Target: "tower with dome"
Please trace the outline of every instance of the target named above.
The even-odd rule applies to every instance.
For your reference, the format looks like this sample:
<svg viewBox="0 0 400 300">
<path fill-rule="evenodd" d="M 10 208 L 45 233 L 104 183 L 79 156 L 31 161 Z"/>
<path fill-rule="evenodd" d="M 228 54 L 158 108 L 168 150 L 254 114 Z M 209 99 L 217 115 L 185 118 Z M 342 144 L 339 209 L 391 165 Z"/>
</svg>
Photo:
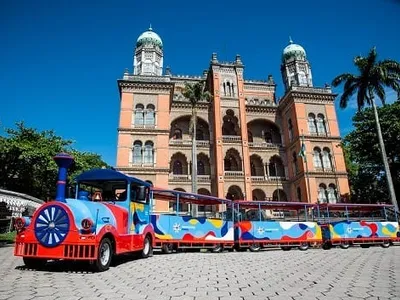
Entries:
<svg viewBox="0 0 400 300">
<path fill-rule="evenodd" d="M 230 62 L 219 61 L 217 53 L 212 53 L 209 65 L 197 76 L 192 76 L 173 74 L 169 68 L 163 69 L 163 41 L 151 26 L 139 35 L 135 46 L 132 71 L 126 70 L 118 83 L 120 95 L 120 115 L 118 128 L 117 169 L 125 173 L 134 175 L 149 181 L 155 186 L 191 192 L 191 137 L 189 133 L 191 110 L 190 102 L 182 94 L 185 83 L 204 82 L 207 90 L 212 94 L 212 101 L 197 103 L 198 123 L 196 135 L 197 151 L 198 190 L 194 192 L 232 199 L 316 202 L 335 202 L 346 201 L 349 189 L 334 102 L 337 95 L 333 94 L 329 86 L 313 87 L 311 68 L 304 48 L 290 40 L 282 53 L 281 70 L 285 93 L 277 102 L 276 91 L 277 84 L 270 74 L 263 80 L 249 80 L 245 78 L 242 57 L 238 55 Z M 160 212 L 173 211 L 174 206 L 162 201 L 156 201 L 155 210 Z M 299 156 L 302 144 L 306 145 L 305 158 Z M 208 214 L 214 214 L 206 207 L 198 208 Z M 189 211 L 189 207 L 184 205 L 181 209 Z"/>
</svg>

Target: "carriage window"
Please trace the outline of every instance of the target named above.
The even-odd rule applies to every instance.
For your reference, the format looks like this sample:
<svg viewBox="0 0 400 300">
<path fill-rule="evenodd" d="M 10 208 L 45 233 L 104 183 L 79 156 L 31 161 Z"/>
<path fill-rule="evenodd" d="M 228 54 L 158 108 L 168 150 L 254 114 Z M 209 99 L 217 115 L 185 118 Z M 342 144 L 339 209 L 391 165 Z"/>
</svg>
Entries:
<svg viewBox="0 0 400 300">
<path fill-rule="evenodd" d="M 144 186 L 140 186 L 136 184 L 131 184 L 130 197 L 131 201 L 142 203 L 147 203 L 149 198 L 148 195 L 149 189 Z"/>
</svg>

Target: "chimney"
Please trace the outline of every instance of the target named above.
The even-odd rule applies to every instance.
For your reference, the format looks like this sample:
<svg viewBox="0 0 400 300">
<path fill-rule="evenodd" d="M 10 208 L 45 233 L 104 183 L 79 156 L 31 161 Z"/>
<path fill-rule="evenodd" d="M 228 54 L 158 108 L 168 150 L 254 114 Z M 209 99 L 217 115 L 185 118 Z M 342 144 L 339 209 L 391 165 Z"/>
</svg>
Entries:
<svg viewBox="0 0 400 300">
<path fill-rule="evenodd" d="M 53 158 L 59 168 L 57 184 L 56 196 L 55 201 L 65 202 L 65 194 L 67 178 L 67 173 L 68 169 L 70 166 L 74 161 L 73 157 L 66 153 L 59 153 Z"/>
</svg>

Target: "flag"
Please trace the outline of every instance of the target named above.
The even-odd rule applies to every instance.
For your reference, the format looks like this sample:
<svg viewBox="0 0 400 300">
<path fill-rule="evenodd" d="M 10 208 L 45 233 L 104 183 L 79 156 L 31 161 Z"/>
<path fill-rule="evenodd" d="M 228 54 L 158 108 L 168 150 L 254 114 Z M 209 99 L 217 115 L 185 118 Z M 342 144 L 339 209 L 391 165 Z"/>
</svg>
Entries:
<svg viewBox="0 0 400 300">
<path fill-rule="evenodd" d="M 306 149 L 304 141 L 304 137 L 302 135 L 302 142 L 300 150 L 298 156 L 302 157 L 304 161 L 307 161 L 306 154 Z"/>
</svg>

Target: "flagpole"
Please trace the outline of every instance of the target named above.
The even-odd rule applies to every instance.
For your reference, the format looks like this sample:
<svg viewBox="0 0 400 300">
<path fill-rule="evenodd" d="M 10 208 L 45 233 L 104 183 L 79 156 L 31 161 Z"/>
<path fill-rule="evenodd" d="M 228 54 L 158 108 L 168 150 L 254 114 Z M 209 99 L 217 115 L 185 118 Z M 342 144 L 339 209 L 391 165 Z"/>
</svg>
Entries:
<svg viewBox="0 0 400 300">
<path fill-rule="evenodd" d="M 307 160 L 307 155 L 306 151 L 304 151 L 303 162 L 305 163 L 305 167 L 306 171 L 305 173 L 307 184 L 307 190 L 308 188 L 307 195 L 308 203 L 311 203 L 311 193 L 309 177 L 309 172 Z M 301 148 L 305 150 L 304 138 L 303 129 L 302 131 L 302 135 L 301 139 L 302 141 Z"/>
</svg>

